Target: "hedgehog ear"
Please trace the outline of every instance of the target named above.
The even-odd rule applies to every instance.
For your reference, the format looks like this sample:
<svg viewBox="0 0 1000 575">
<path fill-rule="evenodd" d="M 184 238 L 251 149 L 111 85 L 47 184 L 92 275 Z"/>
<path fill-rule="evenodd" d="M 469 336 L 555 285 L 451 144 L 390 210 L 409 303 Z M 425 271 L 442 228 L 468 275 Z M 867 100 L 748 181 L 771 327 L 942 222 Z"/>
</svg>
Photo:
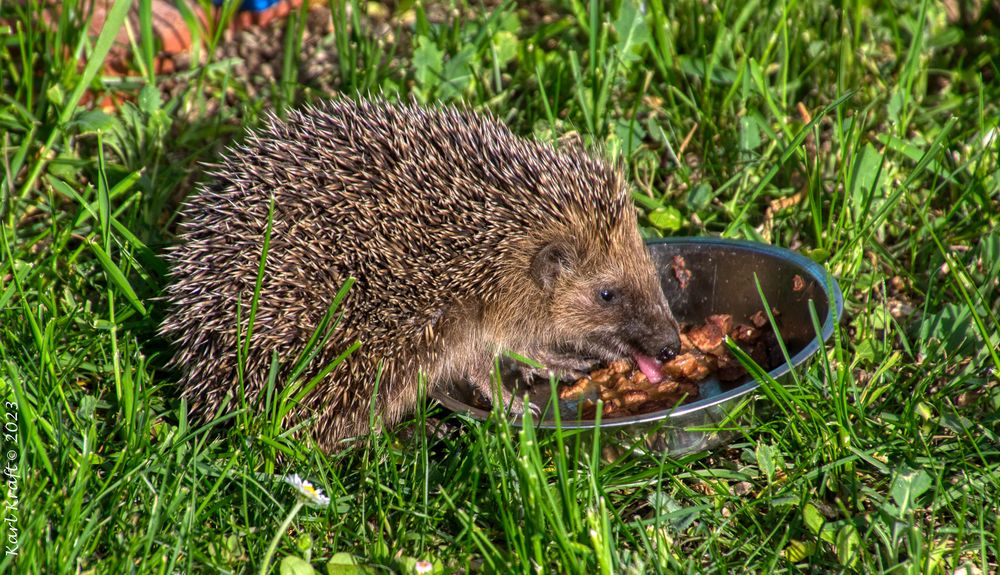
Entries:
<svg viewBox="0 0 1000 575">
<path fill-rule="evenodd" d="M 557 240 L 544 245 L 537 253 L 533 259 L 531 267 L 531 275 L 536 284 L 547 293 L 551 292 L 558 277 L 572 268 L 574 258 L 573 253 L 569 245 L 561 241 Z"/>
</svg>

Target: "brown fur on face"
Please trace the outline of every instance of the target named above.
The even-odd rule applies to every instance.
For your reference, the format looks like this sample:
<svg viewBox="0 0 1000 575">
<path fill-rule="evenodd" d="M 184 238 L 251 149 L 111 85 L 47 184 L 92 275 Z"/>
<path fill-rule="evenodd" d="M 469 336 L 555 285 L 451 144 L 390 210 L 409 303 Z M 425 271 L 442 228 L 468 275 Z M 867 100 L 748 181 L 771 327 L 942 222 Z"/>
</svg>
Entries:
<svg viewBox="0 0 1000 575">
<path fill-rule="evenodd" d="M 370 433 L 369 408 L 373 399 L 383 422 L 393 424 L 416 405 L 418 374 L 425 374 L 429 388 L 454 379 L 469 379 L 488 395 L 491 368 L 498 353 L 512 351 L 543 360 L 554 372 L 574 371 L 584 359 L 604 359 L 637 353 L 653 357 L 676 343 L 676 327 L 637 229 L 634 209 L 620 170 L 578 149 L 559 151 L 518 137 L 490 118 L 451 109 L 435 110 L 415 106 L 341 100 L 290 113 L 286 121 L 274 118 L 223 159 L 211 182 L 185 204 L 178 245 L 168 253 L 174 280 L 167 292 L 172 311 L 161 330 L 178 348 L 172 364 L 181 371 L 180 387 L 199 413 L 211 414 L 236 387 L 237 301 L 242 308 L 240 333 L 244 335 L 271 201 L 274 197 L 271 242 L 243 382 L 250 404 L 258 407 L 274 352 L 287 366 L 298 356 L 346 277 L 358 279 L 342 306 L 343 320 L 302 377 L 309 379 L 356 339 L 363 346 L 317 385 L 290 414 L 290 424 L 309 420 L 311 433 L 323 449 L 334 450 L 344 438 Z M 601 295 L 613 291 L 610 303 Z"/>
<path fill-rule="evenodd" d="M 639 234 L 634 219 L 620 218 L 607 235 L 596 235 L 582 214 L 569 214 L 562 223 L 564 227 L 575 221 L 585 222 L 574 230 L 558 229 L 553 236 L 525 247 L 526 253 L 535 253 L 529 271 L 531 282 L 524 281 L 512 289 L 494 316 L 498 318 L 497 332 L 501 334 L 534 334 L 534 338 L 503 342 L 508 349 L 542 361 L 549 370 L 557 374 L 574 375 L 583 367 L 597 362 L 632 356 L 636 352 L 655 358 L 668 351 L 674 354 L 679 347 L 678 327 L 660 287 L 658 277 Z M 514 319 L 516 325 L 507 325 L 504 319 Z M 511 276 L 519 275 L 517 270 L 511 270 Z M 524 276 L 523 262 L 520 277 Z"/>
</svg>

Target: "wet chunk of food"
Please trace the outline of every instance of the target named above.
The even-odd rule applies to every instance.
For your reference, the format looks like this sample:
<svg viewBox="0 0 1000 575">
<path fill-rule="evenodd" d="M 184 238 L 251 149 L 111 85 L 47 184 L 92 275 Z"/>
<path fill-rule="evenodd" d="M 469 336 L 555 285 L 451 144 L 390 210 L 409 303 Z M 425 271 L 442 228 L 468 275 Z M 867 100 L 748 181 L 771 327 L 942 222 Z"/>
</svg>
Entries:
<svg viewBox="0 0 1000 575">
<path fill-rule="evenodd" d="M 605 367 L 594 370 L 589 375 L 574 382 L 560 387 L 559 396 L 561 400 L 575 400 L 579 402 L 582 418 L 593 418 L 596 414 L 598 398 L 603 401 L 603 417 L 611 417 L 650 412 L 674 405 L 687 396 L 697 396 L 698 390 L 695 383 L 667 377 L 657 384 L 651 384 L 644 374 L 633 366 L 626 360 L 616 360 Z"/>
<path fill-rule="evenodd" d="M 718 314 L 707 317 L 701 324 L 681 326 L 681 352 L 673 359 L 662 366 L 663 380 L 654 385 L 627 360 L 617 360 L 591 371 L 587 376 L 559 387 L 559 400 L 578 402 L 580 417 L 586 419 L 596 416 L 598 399 L 603 401 L 602 417 L 622 417 L 670 409 L 682 403 L 697 399 L 699 392 L 698 383 L 713 375 L 721 382 L 735 382 L 745 377 L 746 371 L 725 345 L 725 336 L 729 336 L 761 366 L 770 369 L 780 364 L 781 354 L 765 313 L 757 312 L 747 319 L 747 323 L 734 324 L 732 316 L 728 314 Z"/>
<path fill-rule="evenodd" d="M 672 266 L 675 277 L 681 290 L 685 290 L 690 282 L 693 273 L 686 267 L 686 261 L 684 257 L 679 255 L 677 255 L 672 258 Z"/>
</svg>

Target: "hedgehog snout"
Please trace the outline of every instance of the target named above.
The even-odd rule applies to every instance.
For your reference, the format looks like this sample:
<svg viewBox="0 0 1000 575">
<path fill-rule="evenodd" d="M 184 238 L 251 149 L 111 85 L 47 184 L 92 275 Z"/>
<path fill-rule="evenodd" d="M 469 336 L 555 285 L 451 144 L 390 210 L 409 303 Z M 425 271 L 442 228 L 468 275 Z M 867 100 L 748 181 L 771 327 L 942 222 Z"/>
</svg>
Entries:
<svg viewBox="0 0 1000 575">
<path fill-rule="evenodd" d="M 679 327 L 668 306 L 661 304 L 650 309 L 638 322 L 641 327 L 635 331 L 633 340 L 636 350 L 661 362 L 670 361 L 680 352 L 680 346 Z"/>
<path fill-rule="evenodd" d="M 661 361 L 670 361 L 679 354 L 681 349 L 680 336 L 680 327 L 674 318 L 668 307 L 665 307 L 666 322 L 667 326 L 661 334 L 664 336 L 665 342 L 658 352 L 656 357 Z"/>
<path fill-rule="evenodd" d="M 637 342 L 636 348 L 644 354 L 655 358 L 661 362 L 668 361 L 676 357 L 680 350 L 680 341 L 678 333 L 674 327 L 670 326 L 653 334 L 649 333 L 639 342 Z"/>
</svg>

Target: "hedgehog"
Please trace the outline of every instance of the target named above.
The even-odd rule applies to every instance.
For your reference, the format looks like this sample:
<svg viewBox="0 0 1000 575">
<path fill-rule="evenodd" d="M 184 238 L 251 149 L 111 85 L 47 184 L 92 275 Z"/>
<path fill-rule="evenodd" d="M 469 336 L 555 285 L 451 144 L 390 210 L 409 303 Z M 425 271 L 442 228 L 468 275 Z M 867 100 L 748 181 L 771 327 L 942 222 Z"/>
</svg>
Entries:
<svg viewBox="0 0 1000 575">
<path fill-rule="evenodd" d="M 621 166 L 579 146 L 559 147 L 519 137 L 492 116 L 450 107 L 430 108 L 416 104 L 340 99 L 307 106 L 280 119 L 272 114 L 210 169 L 209 179 L 182 205 L 177 244 L 166 252 L 172 278 L 164 296 L 170 306 L 160 331 L 177 349 L 170 364 L 179 371 L 179 386 L 193 413 L 212 418 L 241 389 L 249 405 L 261 408 L 274 355 L 280 360 L 279 385 L 290 376 L 291 366 L 316 331 L 347 278 L 355 281 L 338 308 L 339 323 L 300 377 L 307 382 L 355 342 L 361 345 L 288 409 L 287 423 L 304 426 L 321 449 L 331 452 L 373 431 L 370 415 L 373 405 L 380 418 L 379 428 L 394 424 L 415 408 L 421 377 L 429 393 L 451 382 L 466 381 L 488 399 L 501 397 L 512 414 L 525 408 L 505 385 L 496 393 L 498 358 L 514 354 L 533 359 L 555 377 L 575 377 L 598 362 L 629 356 L 652 382 L 658 381 L 660 365 L 679 350 L 678 328 L 639 230 L 637 216 Z M 238 379 L 239 348 L 247 332 L 266 236 L 269 240 L 242 379 Z"/>
</svg>

